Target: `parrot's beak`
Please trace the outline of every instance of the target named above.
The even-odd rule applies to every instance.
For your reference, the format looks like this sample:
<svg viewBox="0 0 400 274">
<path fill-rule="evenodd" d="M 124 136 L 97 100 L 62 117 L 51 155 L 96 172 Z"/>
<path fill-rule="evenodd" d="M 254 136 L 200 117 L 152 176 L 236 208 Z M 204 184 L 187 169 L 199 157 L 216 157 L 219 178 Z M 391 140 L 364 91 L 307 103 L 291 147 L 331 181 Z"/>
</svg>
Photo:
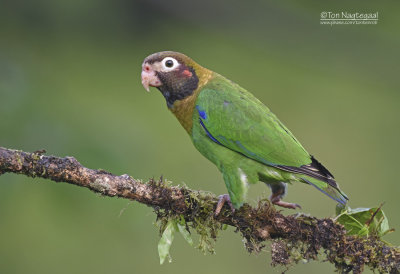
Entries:
<svg viewBox="0 0 400 274">
<path fill-rule="evenodd" d="M 150 91 L 149 88 L 150 86 L 154 87 L 158 87 L 162 85 L 162 84 L 155 72 L 150 64 L 147 63 L 143 63 L 142 67 L 141 78 L 142 84 L 145 89 L 149 92 Z"/>
</svg>

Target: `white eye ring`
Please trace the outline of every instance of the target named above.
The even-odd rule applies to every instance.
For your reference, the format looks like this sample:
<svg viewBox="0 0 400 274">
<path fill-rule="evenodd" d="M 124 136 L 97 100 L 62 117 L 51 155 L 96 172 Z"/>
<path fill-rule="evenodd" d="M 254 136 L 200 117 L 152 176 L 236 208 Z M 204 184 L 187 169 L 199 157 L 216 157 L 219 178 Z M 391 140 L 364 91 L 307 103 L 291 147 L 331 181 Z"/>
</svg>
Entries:
<svg viewBox="0 0 400 274">
<path fill-rule="evenodd" d="M 179 62 L 175 59 L 171 57 L 165 57 L 161 62 L 163 70 L 164 71 L 170 71 L 174 70 L 178 65 L 179 67 Z"/>
</svg>

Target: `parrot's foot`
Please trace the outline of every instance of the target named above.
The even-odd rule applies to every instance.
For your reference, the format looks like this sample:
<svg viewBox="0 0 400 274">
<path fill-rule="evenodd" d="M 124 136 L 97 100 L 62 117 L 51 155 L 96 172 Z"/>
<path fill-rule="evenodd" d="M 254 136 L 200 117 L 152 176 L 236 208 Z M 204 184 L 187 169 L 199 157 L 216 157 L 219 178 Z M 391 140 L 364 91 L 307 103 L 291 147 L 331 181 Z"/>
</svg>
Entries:
<svg viewBox="0 0 400 274">
<path fill-rule="evenodd" d="M 215 212 L 215 216 L 218 216 L 224 205 L 226 202 L 230 207 L 233 214 L 235 211 L 235 209 L 232 203 L 228 194 L 224 194 L 217 197 L 219 198 Z"/>
<path fill-rule="evenodd" d="M 300 210 L 301 208 L 302 207 L 298 204 L 285 202 L 280 200 L 276 201 L 272 201 L 273 204 L 286 208 L 293 209 L 299 208 Z"/>
<path fill-rule="evenodd" d="M 277 205 L 285 208 L 294 209 L 298 208 L 301 209 L 301 206 L 298 204 L 285 202 L 281 200 L 281 195 L 272 194 L 270 198 L 270 201 L 275 205 Z"/>
</svg>

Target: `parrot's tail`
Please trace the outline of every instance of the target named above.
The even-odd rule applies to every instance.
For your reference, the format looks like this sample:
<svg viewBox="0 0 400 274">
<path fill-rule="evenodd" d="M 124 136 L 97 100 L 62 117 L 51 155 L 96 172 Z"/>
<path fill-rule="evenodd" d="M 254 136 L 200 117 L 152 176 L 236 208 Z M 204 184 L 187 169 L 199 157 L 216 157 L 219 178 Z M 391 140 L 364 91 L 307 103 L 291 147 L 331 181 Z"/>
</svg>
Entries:
<svg viewBox="0 0 400 274">
<path fill-rule="evenodd" d="M 307 183 L 313 186 L 334 200 L 343 205 L 346 205 L 348 199 L 347 195 L 342 192 L 339 188 L 334 187 L 327 183 L 311 177 L 307 176 L 302 176 L 301 179 Z"/>
</svg>

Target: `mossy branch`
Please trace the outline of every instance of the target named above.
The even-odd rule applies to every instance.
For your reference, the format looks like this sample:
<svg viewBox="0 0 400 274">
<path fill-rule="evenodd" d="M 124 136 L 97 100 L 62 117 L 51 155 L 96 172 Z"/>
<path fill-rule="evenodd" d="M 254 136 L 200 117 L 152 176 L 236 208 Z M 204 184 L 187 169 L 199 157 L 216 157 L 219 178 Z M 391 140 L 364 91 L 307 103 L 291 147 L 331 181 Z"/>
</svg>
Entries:
<svg viewBox="0 0 400 274">
<path fill-rule="evenodd" d="M 267 242 L 271 243 L 272 264 L 287 266 L 302 260 L 317 260 L 320 253 L 341 272 L 348 272 L 361 273 L 366 265 L 374 270 L 381 272 L 400 273 L 400 248 L 388 245 L 376 237 L 369 237 L 347 236 L 344 228 L 329 218 L 323 219 L 300 215 L 285 216 L 275 210 L 268 201 L 262 201 L 254 208 L 246 204 L 233 214 L 227 206 L 222 210 L 220 215 L 216 217 L 212 214 L 217 204 L 217 196 L 201 191 L 196 191 L 183 187 L 170 186 L 162 181 L 151 180 L 143 182 L 127 175 L 117 176 L 103 170 L 95 170 L 84 167 L 73 157 L 62 158 L 43 155 L 43 151 L 31 153 L 15 150 L 0 147 L 0 174 L 7 173 L 23 174 L 30 177 L 39 177 L 49 179 L 56 182 L 64 182 L 88 188 L 94 192 L 107 196 L 125 198 L 145 204 L 154 208 L 159 219 L 174 218 L 183 218 L 189 228 L 195 229 L 206 242 L 208 237 L 216 238 L 217 232 L 225 225 L 233 226 L 244 238 L 248 252 L 259 252 Z"/>
</svg>

